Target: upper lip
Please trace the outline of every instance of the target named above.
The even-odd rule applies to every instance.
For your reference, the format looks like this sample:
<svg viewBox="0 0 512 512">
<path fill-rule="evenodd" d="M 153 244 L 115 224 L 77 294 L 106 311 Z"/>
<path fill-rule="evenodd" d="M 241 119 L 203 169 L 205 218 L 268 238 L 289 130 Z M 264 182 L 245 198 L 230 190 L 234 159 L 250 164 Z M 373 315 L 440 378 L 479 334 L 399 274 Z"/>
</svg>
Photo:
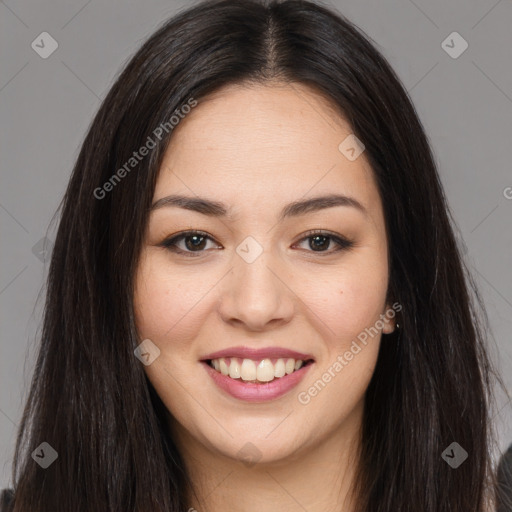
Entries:
<svg viewBox="0 0 512 512">
<path fill-rule="evenodd" d="M 269 358 L 292 358 L 296 360 L 305 360 L 314 359 L 311 355 L 279 347 L 255 348 L 240 346 L 228 348 L 208 354 L 201 358 L 201 360 L 210 360 L 225 357 L 235 357 L 243 359 L 250 359 L 257 360 Z"/>
</svg>

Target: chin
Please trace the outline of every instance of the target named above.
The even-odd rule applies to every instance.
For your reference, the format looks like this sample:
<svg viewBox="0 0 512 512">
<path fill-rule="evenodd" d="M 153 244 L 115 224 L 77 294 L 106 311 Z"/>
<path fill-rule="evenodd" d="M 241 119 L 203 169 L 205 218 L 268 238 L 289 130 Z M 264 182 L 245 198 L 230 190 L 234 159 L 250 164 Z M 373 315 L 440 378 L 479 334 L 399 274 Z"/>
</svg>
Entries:
<svg viewBox="0 0 512 512">
<path fill-rule="evenodd" d="M 224 443 L 219 443 L 217 439 L 211 440 L 211 444 L 212 448 L 224 457 L 235 460 L 248 467 L 267 465 L 276 465 L 288 463 L 299 458 L 302 450 L 304 443 L 297 440 L 296 436 L 290 436 L 290 432 L 286 432 L 286 437 L 282 436 L 277 436 L 273 439 L 267 438 L 253 438 L 243 435 L 228 440 Z"/>
</svg>

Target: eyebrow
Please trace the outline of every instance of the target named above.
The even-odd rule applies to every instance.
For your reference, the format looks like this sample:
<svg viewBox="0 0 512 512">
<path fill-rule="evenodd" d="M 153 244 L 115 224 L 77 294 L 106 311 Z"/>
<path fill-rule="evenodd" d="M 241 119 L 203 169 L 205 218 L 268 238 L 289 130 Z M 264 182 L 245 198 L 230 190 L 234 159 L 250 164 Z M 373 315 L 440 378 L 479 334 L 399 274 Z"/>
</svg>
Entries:
<svg viewBox="0 0 512 512">
<path fill-rule="evenodd" d="M 287 218 L 300 216 L 307 213 L 321 210 L 333 207 L 342 206 L 352 207 L 358 210 L 366 216 L 368 216 L 368 211 L 359 201 L 352 197 L 338 194 L 331 194 L 329 195 L 316 197 L 304 200 L 295 201 L 285 206 L 280 213 L 279 217 L 279 221 L 283 221 Z M 223 203 L 199 197 L 193 197 L 181 195 L 169 195 L 158 200 L 151 206 L 150 212 L 165 207 L 177 207 L 195 211 L 204 215 L 215 217 L 222 217 L 231 216 L 230 209 Z"/>
</svg>

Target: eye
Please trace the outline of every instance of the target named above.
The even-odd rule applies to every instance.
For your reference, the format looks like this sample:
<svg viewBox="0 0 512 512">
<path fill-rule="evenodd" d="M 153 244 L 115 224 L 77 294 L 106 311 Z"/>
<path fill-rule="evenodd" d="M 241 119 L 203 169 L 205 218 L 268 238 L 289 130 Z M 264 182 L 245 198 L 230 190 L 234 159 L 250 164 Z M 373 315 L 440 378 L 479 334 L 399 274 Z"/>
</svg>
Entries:
<svg viewBox="0 0 512 512">
<path fill-rule="evenodd" d="M 213 238 L 205 232 L 195 230 L 183 232 L 164 241 L 159 245 L 167 249 L 172 252 L 193 257 L 198 256 L 205 251 L 207 245 L 207 241 L 213 241 Z M 309 247 L 313 252 L 329 254 L 354 247 L 354 242 L 339 235 L 335 235 L 329 232 L 318 230 L 313 230 L 306 233 L 307 236 L 302 238 L 299 242 L 303 242 L 309 240 Z M 325 250 L 330 246 L 332 241 L 337 244 L 338 248 L 330 251 Z M 183 247 L 179 247 L 180 242 L 185 242 Z"/>
<path fill-rule="evenodd" d="M 339 251 L 348 249 L 354 246 L 354 242 L 339 235 L 336 235 L 326 231 L 318 230 L 313 230 L 306 233 L 306 237 L 302 238 L 299 242 L 309 241 L 308 246 L 314 252 L 318 252 L 331 254 Z M 339 246 L 338 248 L 330 251 L 325 250 L 330 246 L 332 241 Z"/>
<path fill-rule="evenodd" d="M 173 252 L 193 257 L 201 254 L 206 245 L 207 240 L 213 240 L 207 233 L 195 230 L 193 231 L 187 231 L 166 240 L 165 240 L 159 245 Z M 183 241 L 186 243 L 184 248 L 178 246 L 178 244 Z"/>
</svg>

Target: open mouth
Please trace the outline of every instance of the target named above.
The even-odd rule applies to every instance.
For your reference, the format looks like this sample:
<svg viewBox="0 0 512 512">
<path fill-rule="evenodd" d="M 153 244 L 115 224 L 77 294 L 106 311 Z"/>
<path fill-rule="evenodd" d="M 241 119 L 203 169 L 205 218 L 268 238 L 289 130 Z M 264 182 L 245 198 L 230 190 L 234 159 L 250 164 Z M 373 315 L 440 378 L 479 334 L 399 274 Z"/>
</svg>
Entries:
<svg viewBox="0 0 512 512">
<path fill-rule="evenodd" d="M 313 363 L 313 359 L 273 358 L 254 359 L 231 357 L 223 357 L 215 359 L 208 359 L 203 361 L 217 372 L 231 379 L 240 381 L 249 384 L 265 384 L 277 380 L 294 373 L 307 366 Z"/>
</svg>

